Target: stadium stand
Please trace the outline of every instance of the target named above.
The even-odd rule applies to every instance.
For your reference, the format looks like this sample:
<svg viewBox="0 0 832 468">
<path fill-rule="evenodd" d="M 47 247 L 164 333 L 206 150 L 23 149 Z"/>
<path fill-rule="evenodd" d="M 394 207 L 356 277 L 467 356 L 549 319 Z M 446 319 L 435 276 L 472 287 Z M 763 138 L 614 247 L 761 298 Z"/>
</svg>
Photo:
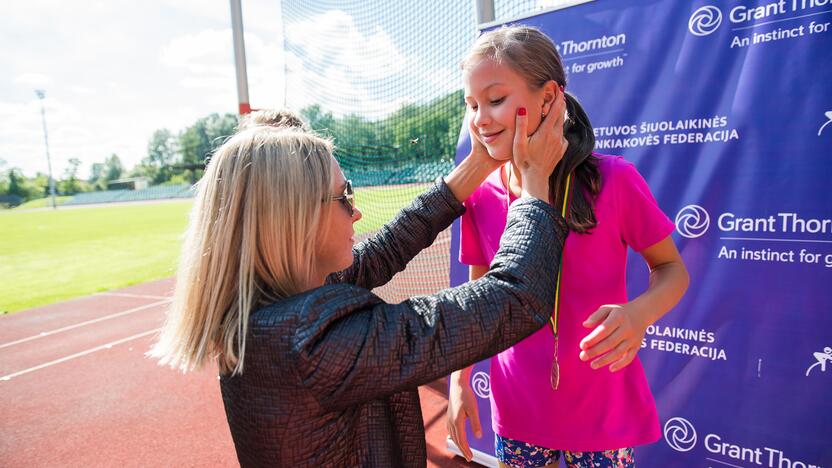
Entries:
<svg viewBox="0 0 832 468">
<path fill-rule="evenodd" d="M 75 195 L 72 199 L 65 201 L 64 206 L 75 205 L 100 204 L 104 203 L 142 201 L 170 199 L 188 198 L 193 197 L 193 193 L 192 186 L 186 184 L 184 185 L 160 185 L 137 190 L 112 190 L 82 193 Z"/>
</svg>

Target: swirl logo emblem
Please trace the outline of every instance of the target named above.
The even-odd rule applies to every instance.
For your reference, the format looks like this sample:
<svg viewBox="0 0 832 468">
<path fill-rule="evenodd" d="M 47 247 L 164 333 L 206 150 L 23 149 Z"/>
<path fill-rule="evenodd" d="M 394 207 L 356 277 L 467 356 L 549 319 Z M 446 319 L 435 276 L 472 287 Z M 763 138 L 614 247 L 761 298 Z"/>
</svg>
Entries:
<svg viewBox="0 0 832 468">
<path fill-rule="evenodd" d="M 693 449 L 697 440 L 697 435 L 695 429 L 691 423 L 684 418 L 674 417 L 667 421 L 663 431 L 665 440 L 672 449 L 681 452 L 687 452 Z"/>
<path fill-rule="evenodd" d="M 722 21 L 722 13 L 717 7 L 711 6 L 703 6 L 695 11 L 690 18 L 688 26 L 691 33 L 697 36 L 706 36 L 717 30 Z"/>
<path fill-rule="evenodd" d="M 696 238 L 702 236 L 708 229 L 710 221 L 709 216 L 706 210 L 700 206 L 696 205 L 687 205 L 679 211 L 676 217 L 675 222 L 677 230 L 681 235 L 687 238 Z"/>
<path fill-rule="evenodd" d="M 488 374 L 481 371 L 474 374 L 471 379 L 471 385 L 474 392 L 477 396 L 481 398 L 486 399 L 490 398 L 490 378 Z"/>
</svg>

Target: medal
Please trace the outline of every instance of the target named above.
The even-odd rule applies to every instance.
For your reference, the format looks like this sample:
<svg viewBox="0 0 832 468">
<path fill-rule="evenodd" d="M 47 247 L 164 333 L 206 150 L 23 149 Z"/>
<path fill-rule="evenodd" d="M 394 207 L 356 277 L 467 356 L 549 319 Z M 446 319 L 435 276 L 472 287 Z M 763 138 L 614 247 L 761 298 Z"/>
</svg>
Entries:
<svg viewBox="0 0 832 468">
<path fill-rule="evenodd" d="M 561 281 L 563 266 L 563 259 L 564 253 L 562 250 L 560 263 L 556 281 L 555 302 L 554 310 L 550 320 L 551 327 L 553 332 L 554 346 L 552 362 L 550 373 L 550 383 L 553 390 L 557 390 L 560 382 L 560 372 L 558 360 L 558 327 Z M 568 214 L 571 176 L 569 173 L 566 179 L 562 209 L 562 216 L 566 221 Z"/>
<path fill-rule="evenodd" d="M 557 390 L 558 388 L 560 377 L 559 371 L 558 356 L 558 339 L 557 334 L 554 339 L 554 345 L 553 360 L 550 373 L 550 380 L 551 386 L 553 390 Z"/>
</svg>

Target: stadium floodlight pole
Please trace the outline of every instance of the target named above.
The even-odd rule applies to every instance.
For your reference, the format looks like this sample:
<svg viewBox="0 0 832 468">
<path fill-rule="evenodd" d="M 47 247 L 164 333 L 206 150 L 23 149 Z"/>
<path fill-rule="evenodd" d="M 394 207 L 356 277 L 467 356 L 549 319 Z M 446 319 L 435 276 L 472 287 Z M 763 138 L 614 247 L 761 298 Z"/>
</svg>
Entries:
<svg viewBox="0 0 832 468">
<path fill-rule="evenodd" d="M 35 92 L 40 101 L 41 106 L 42 122 L 48 167 L 49 187 L 53 209 L 56 209 L 56 204 L 55 183 L 52 175 L 51 160 L 49 150 L 47 126 L 45 116 L 45 108 L 43 102 L 45 95 L 45 91 L 38 89 Z"/>
<path fill-rule="evenodd" d="M 477 24 L 479 25 L 492 22 L 495 20 L 494 4 L 494 0 L 474 0 L 477 19 Z"/>
<path fill-rule="evenodd" d="M 230 0 L 232 26 L 236 74 L 237 88 L 239 107 L 239 114 L 242 115 L 250 113 L 251 109 L 249 100 L 244 39 L 243 30 L 241 4 L 241 0 Z"/>
</svg>

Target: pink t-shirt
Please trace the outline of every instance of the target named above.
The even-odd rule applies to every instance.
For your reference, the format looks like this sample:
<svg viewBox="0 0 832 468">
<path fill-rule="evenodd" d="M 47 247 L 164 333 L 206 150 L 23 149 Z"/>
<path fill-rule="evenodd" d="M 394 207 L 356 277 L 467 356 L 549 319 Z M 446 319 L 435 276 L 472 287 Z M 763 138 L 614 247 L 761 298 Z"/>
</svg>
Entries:
<svg viewBox="0 0 832 468">
<path fill-rule="evenodd" d="M 491 359 L 491 405 L 493 430 L 502 436 L 549 448 L 573 451 L 603 451 L 655 442 L 661 435 L 654 401 L 638 357 L 623 370 L 611 374 L 607 367 L 595 370 L 579 359 L 579 343 L 591 330 L 582 326 L 582 322 L 602 305 L 627 302 L 626 269 L 628 245 L 639 252 L 672 234 L 674 225 L 659 208 L 645 181 L 632 164 L 620 157 L 597 155 L 603 185 L 594 205 L 597 226 L 590 234 L 570 233 L 565 243 L 559 330 L 560 383 L 557 392 L 551 389 L 549 380 L 553 351 L 553 335 L 550 325 Z M 469 265 L 489 265 L 497 250 L 506 222 L 509 194 L 501 178 L 501 170 L 496 170 L 465 202 L 467 210 L 462 219 L 460 261 Z"/>
</svg>

